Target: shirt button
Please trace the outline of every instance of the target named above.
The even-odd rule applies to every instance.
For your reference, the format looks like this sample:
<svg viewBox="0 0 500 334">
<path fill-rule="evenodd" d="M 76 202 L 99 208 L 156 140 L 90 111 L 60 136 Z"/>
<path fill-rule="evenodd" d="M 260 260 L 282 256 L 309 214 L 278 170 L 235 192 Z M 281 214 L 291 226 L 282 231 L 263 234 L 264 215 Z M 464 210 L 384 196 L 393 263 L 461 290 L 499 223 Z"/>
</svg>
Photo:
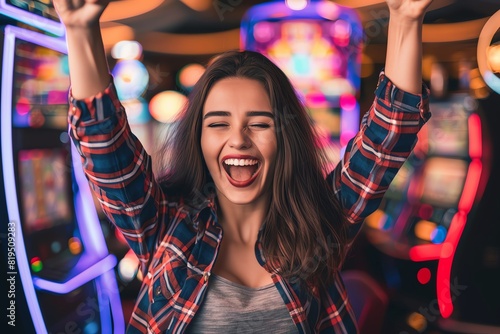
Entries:
<svg viewBox="0 0 500 334">
<path fill-rule="evenodd" d="M 210 272 L 203 272 L 203 276 L 205 283 L 207 282 L 210 275 Z"/>
<path fill-rule="evenodd" d="M 161 286 L 158 286 L 155 291 L 155 293 L 157 296 L 161 295 L 162 291 L 161 290 Z"/>
</svg>

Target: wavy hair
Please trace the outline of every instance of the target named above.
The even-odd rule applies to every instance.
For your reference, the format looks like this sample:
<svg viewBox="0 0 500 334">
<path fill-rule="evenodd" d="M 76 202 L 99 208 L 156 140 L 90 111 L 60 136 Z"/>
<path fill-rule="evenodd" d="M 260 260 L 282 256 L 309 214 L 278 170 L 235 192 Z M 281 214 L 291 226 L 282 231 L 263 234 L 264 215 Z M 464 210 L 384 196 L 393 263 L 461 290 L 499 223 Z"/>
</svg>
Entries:
<svg viewBox="0 0 500 334">
<path fill-rule="evenodd" d="M 259 81 L 268 93 L 275 117 L 277 144 L 277 155 L 272 184 L 271 202 L 263 227 L 261 238 L 267 269 L 276 272 L 288 279 L 297 279 L 311 287 L 326 286 L 332 282 L 344 259 L 347 247 L 346 219 L 338 199 L 333 193 L 332 186 L 325 180 L 327 161 L 319 145 L 312 119 L 299 99 L 287 76 L 271 61 L 260 53 L 249 51 L 228 51 L 212 59 L 188 97 L 188 103 L 168 135 L 159 158 L 165 158 L 159 168 L 163 172 L 158 181 L 168 191 L 180 195 L 187 203 L 199 201 L 201 196 L 208 196 L 215 190 L 201 150 L 202 109 L 209 91 L 217 81 L 230 77 L 248 78 Z"/>
</svg>

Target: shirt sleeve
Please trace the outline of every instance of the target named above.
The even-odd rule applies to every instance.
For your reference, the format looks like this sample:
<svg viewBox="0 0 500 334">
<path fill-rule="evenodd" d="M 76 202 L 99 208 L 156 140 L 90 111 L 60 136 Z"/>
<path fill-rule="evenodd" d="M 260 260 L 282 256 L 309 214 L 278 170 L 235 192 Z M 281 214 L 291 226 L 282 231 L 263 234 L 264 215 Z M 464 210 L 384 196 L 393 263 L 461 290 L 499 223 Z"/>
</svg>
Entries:
<svg viewBox="0 0 500 334">
<path fill-rule="evenodd" d="M 68 116 L 69 128 L 69 133 L 80 155 L 86 177 L 89 181 L 90 187 L 95 194 L 109 220 L 119 229 L 141 262 L 143 271 L 147 267 L 155 249 L 157 236 L 166 225 L 158 223 L 165 221 L 167 211 L 166 198 L 155 180 L 152 170 L 151 159 L 137 138 L 131 132 L 124 109 L 119 100 L 112 79 L 110 85 L 102 92 L 93 97 L 82 100 L 73 99 L 70 89 L 70 108 Z"/>
<path fill-rule="evenodd" d="M 377 209 L 392 180 L 412 151 L 417 141 L 417 134 L 430 117 L 429 106 L 429 89 L 422 83 L 422 94 L 412 94 L 404 91 L 395 86 L 385 74 L 381 71 L 373 103 L 362 119 L 359 132 L 348 143 L 342 160 L 328 177 L 330 182 L 333 182 L 334 191 L 340 200 L 350 225 L 348 235 L 352 238 L 357 234 L 365 217 Z"/>
</svg>

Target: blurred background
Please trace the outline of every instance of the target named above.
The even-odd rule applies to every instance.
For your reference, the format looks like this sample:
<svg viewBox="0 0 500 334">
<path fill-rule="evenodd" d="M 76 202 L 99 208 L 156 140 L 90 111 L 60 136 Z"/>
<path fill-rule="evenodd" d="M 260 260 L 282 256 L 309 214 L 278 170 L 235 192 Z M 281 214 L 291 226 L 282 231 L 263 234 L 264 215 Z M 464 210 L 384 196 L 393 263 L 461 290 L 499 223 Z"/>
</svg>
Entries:
<svg viewBox="0 0 500 334">
<path fill-rule="evenodd" d="M 362 333 L 500 333 L 500 275 L 499 178 L 500 130 L 500 77 L 500 2 L 496 0 L 435 0 L 424 20 L 423 78 L 431 90 L 431 119 L 422 130 L 415 151 L 397 175 L 378 210 L 368 217 L 342 272 Z M 67 136 L 67 101 L 69 81 L 64 31 L 50 1 L 0 0 L 1 110 L 0 237 L 6 298 L 0 298 L 9 330 L 22 333 L 124 333 L 141 281 L 137 258 L 129 251 L 124 239 L 106 219 L 89 190 L 78 157 Z M 291 79 L 316 124 L 332 166 L 341 159 L 346 142 L 357 132 L 362 115 L 370 106 L 379 74 L 384 65 L 389 14 L 384 0 L 290 1 L 222 0 L 113 0 L 102 17 L 102 30 L 109 64 L 133 131 L 153 156 L 210 58 L 225 50 L 242 49 L 258 50 L 276 62 Z"/>
</svg>

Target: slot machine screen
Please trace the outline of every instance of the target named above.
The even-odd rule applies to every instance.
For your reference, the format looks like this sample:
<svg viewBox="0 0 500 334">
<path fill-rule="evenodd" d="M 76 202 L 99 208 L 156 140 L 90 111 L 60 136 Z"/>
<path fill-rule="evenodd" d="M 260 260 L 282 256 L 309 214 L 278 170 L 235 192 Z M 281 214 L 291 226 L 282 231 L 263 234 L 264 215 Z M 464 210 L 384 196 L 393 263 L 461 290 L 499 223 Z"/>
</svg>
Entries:
<svg viewBox="0 0 500 334">
<path fill-rule="evenodd" d="M 456 159 L 451 159 L 440 157 L 429 158 L 424 167 L 421 190 L 421 198 L 422 202 L 445 207 L 454 207 L 458 202 L 462 193 L 467 173 L 468 165 L 467 161 Z"/>
<path fill-rule="evenodd" d="M 340 85 L 330 86 L 330 84 L 347 76 L 348 53 L 341 52 L 342 46 L 347 46 L 349 42 L 349 26 L 347 22 L 339 20 L 334 22 L 330 21 L 320 22 L 313 20 L 290 20 L 288 21 L 265 21 L 257 23 L 254 28 L 254 34 L 257 50 L 269 55 L 283 70 L 293 80 L 295 85 L 305 92 L 324 91 L 330 96 L 339 96 L 335 89 L 341 90 L 347 88 Z M 335 37 L 332 41 L 332 33 Z"/>
<path fill-rule="evenodd" d="M 460 157 L 468 157 L 468 121 L 469 113 L 464 99 L 458 98 L 454 98 L 449 101 L 433 103 L 431 107 L 433 116 L 428 123 L 429 154 L 434 155 Z"/>
<path fill-rule="evenodd" d="M 310 110 L 314 118 L 334 137 L 338 137 L 340 133 L 340 114 L 341 96 L 346 95 L 350 97 L 356 95 L 356 89 L 348 79 L 349 59 L 351 52 L 349 52 L 351 32 L 350 24 L 345 20 L 329 21 L 324 21 L 301 19 L 278 21 L 266 20 L 256 23 L 253 29 L 253 38 L 255 42 L 255 50 L 266 55 L 278 65 L 291 80 L 299 95 Z M 353 103 L 348 98 L 342 103 Z"/>
<path fill-rule="evenodd" d="M 62 24 L 59 19 L 55 9 L 51 1 L 45 0 L 0 0 L 0 12 L 15 19 L 32 26 L 60 36 L 64 34 L 64 29 Z"/>
<path fill-rule="evenodd" d="M 67 157 L 67 151 L 63 149 L 34 149 L 32 150 L 21 150 L 18 157 L 19 175 L 24 226 L 27 233 L 33 233 L 45 229 L 50 229 L 55 226 L 63 224 L 67 224 L 73 221 L 72 207 L 71 180 L 68 174 Z"/>
<path fill-rule="evenodd" d="M 15 127 L 26 128 L 53 128 L 63 130 L 67 128 L 68 95 L 68 89 L 70 85 L 68 67 L 68 60 L 66 55 L 57 51 L 20 39 L 16 39 L 14 65 L 12 107 L 14 111 L 12 120 Z"/>
</svg>

